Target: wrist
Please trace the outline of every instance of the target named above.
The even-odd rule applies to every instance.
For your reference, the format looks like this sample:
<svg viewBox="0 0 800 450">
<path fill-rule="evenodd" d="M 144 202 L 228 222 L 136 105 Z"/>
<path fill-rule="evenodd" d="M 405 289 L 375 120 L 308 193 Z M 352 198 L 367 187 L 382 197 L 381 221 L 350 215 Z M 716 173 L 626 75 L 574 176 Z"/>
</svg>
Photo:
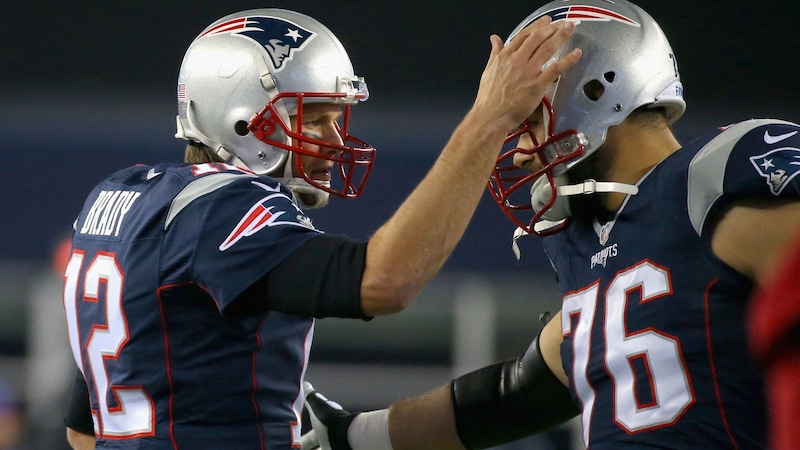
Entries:
<svg viewBox="0 0 800 450">
<path fill-rule="evenodd" d="M 388 419 L 388 409 L 361 413 L 356 416 L 348 428 L 347 434 L 349 443 L 352 450 L 393 450 L 389 434 Z"/>
<path fill-rule="evenodd" d="M 522 121 L 516 121 L 512 118 L 508 117 L 501 117 L 500 114 L 487 112 L 487 108 L 481 106 L 476 103 L 467 113 L 462 121 L 462 125 L 473 132 L 482 134 L 488 136 L 505 139 L 507 135 L 522 123 Z"/>
</svg>

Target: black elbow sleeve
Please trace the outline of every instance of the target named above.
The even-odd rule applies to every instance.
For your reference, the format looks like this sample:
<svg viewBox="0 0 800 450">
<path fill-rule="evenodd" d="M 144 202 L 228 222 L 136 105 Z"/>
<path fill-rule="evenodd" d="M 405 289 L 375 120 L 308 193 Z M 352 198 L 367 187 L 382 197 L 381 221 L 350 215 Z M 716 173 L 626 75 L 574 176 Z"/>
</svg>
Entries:
<svg viewBox="0 0 800 450">
<path fill-rule="evenodd" d="M 571 399 L 569 391 L 549 369 L 540 354 L 537 337 L 523 355 L 518 358 L 488 366 L 457 378 L 450 385 L 458 435 L 465 447 L 472 449 L 488 448 L 520 439 L 556 426 L 577 415 L 581 412 Z"/>
<path fill-rule="evenodd" d="M 64 424 L 70 428 L 81 433 L 94 436 L 94 429 L 88 390 L 86 383 L 80 370 L 77 370 L 73 381 L 73 385 L 70 392 L 67 409 L 64 420 Z"/>
</svg>

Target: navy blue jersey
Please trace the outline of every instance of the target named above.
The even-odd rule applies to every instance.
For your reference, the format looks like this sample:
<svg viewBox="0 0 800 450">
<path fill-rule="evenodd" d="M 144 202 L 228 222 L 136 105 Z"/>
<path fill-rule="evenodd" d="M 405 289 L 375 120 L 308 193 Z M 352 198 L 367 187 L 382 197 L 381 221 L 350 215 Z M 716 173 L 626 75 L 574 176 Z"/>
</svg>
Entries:
<svg viewBox="0 0 800 450">
<path fill-rule="evenodd" d="M 96 437 L 100 448 L 263 449 L 289 449 L 299 445 L 302 404 L 302 380 L 307 365 L 315 319 L 273 311 L 233 318 L 225 313 L 239 295 L 307 241 L 321 234 L 294 202 L 291 192 L 276 181 L 224 163 L 138 166 L 115 173 L 92 190 L 75 225 L 72 254 L 66 273 L 64 299 L 72 350 L 88 384 Z"/>
<path fill-rule="evenodd" d="M 766 416 L 761 379 L 748 354 L 744 320 L 747 301 L 753 287 L 752 282 L 723 263 L 711 251 L 709 238 L 714 216 L 740 199 L 800 198 L 800 126 L 778 121 L 750 120 L 688 145 L 661 162 L 638 183 L 639 193 L 628 198 L 613 216 L 573 222 L 565 231 L 543 239 L 545 250 L 553 265 L 563 295 L 561 356 L 575 401 L 582 406 L 583 441 L 592 449 L 649 448 L 680 449 L 744 449 L 765 447 Z"/>
</svg>

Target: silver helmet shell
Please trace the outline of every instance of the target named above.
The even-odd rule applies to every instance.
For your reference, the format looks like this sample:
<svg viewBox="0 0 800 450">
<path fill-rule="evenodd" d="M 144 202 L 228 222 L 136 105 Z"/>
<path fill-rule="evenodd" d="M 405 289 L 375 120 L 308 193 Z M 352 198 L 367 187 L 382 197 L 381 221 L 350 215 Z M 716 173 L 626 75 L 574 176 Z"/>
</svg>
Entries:
<svg viewBox="0 0 800 450">
<path fill-rule="evenodd" d="M 499 157 L 490 187 L 496 201 L 512 220 L 527 231 L 532 231 L 533 223 L 545 213 L 539 209 L 531 223 L 520 222 L 515 211 L 531 208 L 527 205 L 511 204 L 511 193 L 545 175 L 552 182 L 539 184 L 557 196 L 557 179 L 600 148 L 606 139 L 608 128 L 619 124 L 639 107 L 665 108 L 668 123 L 673 123 L 684 113 L 686 106 L 676 60 L 672 49 L 662 29 L 646 11 L 625 0 L 555 0 L 541 7 L 532 13 L 511 32 L 507 43 L 536 20 L 547 14 L 555 21 L 568 19 L 576 24 L 574 34 L 544 67 L 561 58 L 578 47 L 583 51 L 580 60 L 555 81 L 546 94 L 542 109 L 547 133 L 543 142 L 530 133 L 536 145 L 533 149 L 515 149 Z M 543 168 L 524 177 L 510 169 L 514 152 L 538 153 Z M 509 140 L 520 135 L 518 130 Z"/>
<path fill-rule="evenodd" d="M 583 154 L 562 164 L 556 171 L 557 175 L 585 159 L 603 144 L 608 128 L 619 124 L 635 109 L 644 106 L 666 108 L 669 123 L 674 123 L 684 112 L 686 107 L 675 56 L 666 36 L 656 21 L 641 8 L 625 0 L 556 0 L 541 7 L 520 23 L 510 34 L 509 41 L 535 20 L 549 14 L 554 21 L 569 20 L 576 23 L 575 32 L 550 61 L 556 61 L 575 48 L 583 49 L 581 60 L 554 83 L 548 95 L 554 115 L 554 134 L 574 130 L 583 134 L 587 142 Z"/>
<path fill-rule="evenodd" d="M 253 9 L 232 14 L 215 21 L 196 37 L 185 53 L 178 77 L 178 109 L 176 137 L 200 142 L 212 148 L 225 160 L 245 167 L 256 173 L 285 178 L 294 162 L 287 164 L 290 153 L 305 153 L 299 142 L 307 141 L 300 133 L 292 133 L 289 116 L 297 115 L 303 103 L 324 102 L 344 104 L 349 119 L 349 106 L 367 99 L 368 93 L 363 78 L 356 77 L 350 59 L 339 39 L 323 24 L 305 14 L 281 9 Z M 345 162 L 352 161 L 371 165 L 373 149 L 359 139 L 354 150 L 364 152 L 354 156 L 350 153 L 340 159 Z M 316 182 L 309 177 L 304 182 L 329 193 L 335 191 L 329 184 Z M 336 149 L 338 154 L 354 151 L 353 147 L 344 145 Z M 342 196 L 355 196 L 351 187 L 345 186 Z M 347 129 L 341 129 L 342 141 L 348 142 Z M 318 152 L 312 156 L 326 157 Z"/>
</svg>

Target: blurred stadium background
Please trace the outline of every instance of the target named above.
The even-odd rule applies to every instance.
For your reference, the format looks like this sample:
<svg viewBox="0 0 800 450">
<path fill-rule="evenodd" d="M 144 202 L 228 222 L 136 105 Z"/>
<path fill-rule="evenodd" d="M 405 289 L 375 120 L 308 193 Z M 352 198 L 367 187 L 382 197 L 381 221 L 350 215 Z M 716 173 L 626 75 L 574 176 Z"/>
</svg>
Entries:
<svg viewBox="0 0 800 450">
<path fill-rule="evenodd" d="M 495 32 L 503 37 L 543 1 L 421 1 L 357 0 L 324 4 L 312 0 L 197 2 L 160 1 L 116 2 L 9 0 L 0 11 L 0 143 L 5 160 L 0 170 L 3 191 L 0 242 L 0 448 L 65 449 L 62 421 L 64 390 L 73 372 L 60 305 L 61 258 L 62 245 L 89 189 L 112 170 L 134 164 L 182 159 L 183 144 L 174 137 L 175 81 L 183 52 L 196 34 L 212 21 L 235 10 L 281 6 L 310 14 L 329 26 L 346 45 L 359 75 L 366 77 L 372 97 L 354 111 L 354 133 L 379 148 L 376 167 L 364 196 L 356 201 L 333 200 L 325 210 L 311 214 L 318 228 L 365 239 L 391 214 L 426 171 L 471 102 L 489 51 L 488 35 Z M 325 320 L 319 322 L 308 378 L 324 393 L 352 409 L 374 408 L 433 387 L 462 372 L 521 353 L 540 328 L 539 312 L 558 309 L 558 295 L 537 240 L 522 240 L 523 259 L 516 261 L 510 247 L 513 227 L 486 195 L 460 246 L 443 270 L 407 313 L 368 322 Z M 800 97 L 797 79 L 799 38 L 793 26 L 800 16 L 792 2 L 644 0 L 638 2 L 660 22 L 676 51 L 689 111 L 675 128 L 684 142 L 711 128 L 753 117 L 776 117 L 800 121 Z M 569 426 L 508 448 L 576 449 Z M 16 439 L 16 448 L 2 442 Z"/>
</svg>

